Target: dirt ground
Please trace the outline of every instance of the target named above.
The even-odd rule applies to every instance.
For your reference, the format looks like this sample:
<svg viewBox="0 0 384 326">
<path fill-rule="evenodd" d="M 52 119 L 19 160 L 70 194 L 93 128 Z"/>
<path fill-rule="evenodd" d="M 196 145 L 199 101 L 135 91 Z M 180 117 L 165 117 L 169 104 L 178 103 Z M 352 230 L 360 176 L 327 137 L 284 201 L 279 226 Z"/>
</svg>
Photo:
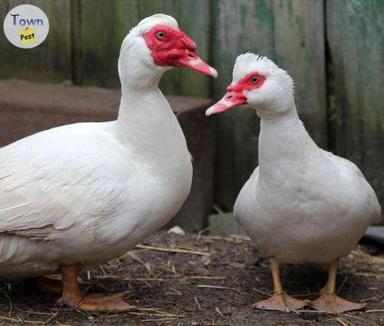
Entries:
<svg viewBox="0 0 384 326">
<path fill-rule="evenodd" d="M 384 258 L 377 256 L 371 256 L 360 250 L 355 251 L 343 260 L 338 278 L 339 294 L 345 298 L 367 304 L 365 311 L 345 313 L 337 316 L 329 315 L 306 309 L 296 313 L 269 312 L 252 309 L 252 303 L 267 297 L 271 290 L 271 278 L 266 260 L 259 255 L 251 242 L 244 238 L 232 236 L 228 237 L 189 235 L 182 236 L 161 232 L 152 236 L 136 249 L 123 257 L 82 275 L 84 286 L 90 292 L 127 291 L 126 300 L 140 309 L 127 313 L 89 314 L 69 308 L 59 308 L 54 305 L 59 295 L 43 294 L 23 284 L 0 285 L 0 324 L 45 325 L 242 325 L 337 325 L 341 326 L 364 325 L 384 325 Z M 285 266 L 282 272 L 283 282 L 288 293 L 300 298 L 315 299 L 326 280 L 326 268 L 317 266 Z"/>
</svg>

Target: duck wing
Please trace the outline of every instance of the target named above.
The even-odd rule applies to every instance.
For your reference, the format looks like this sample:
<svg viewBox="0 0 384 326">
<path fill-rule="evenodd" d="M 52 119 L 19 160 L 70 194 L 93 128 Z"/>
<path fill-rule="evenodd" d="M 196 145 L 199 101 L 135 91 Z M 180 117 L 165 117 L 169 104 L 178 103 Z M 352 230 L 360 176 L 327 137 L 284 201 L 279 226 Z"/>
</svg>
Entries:
<svg viewBox="0 0 384 326">
<path fill-rule="evenodd" d="M 359 190 L 354 192 L 355 200 L 353 200 L 348 204 L 350 205 L 355 202 L 359 203 L 363 202 L 364 206 L 363 208 L 368 214 L 371 224 L 375 224 L 380 222 L 381 218 L 381 208 L 377 197 L 373 189 L 364 176 L 360 169 L 352 162 L 346 159 L 333 154 L 329 152 L 323 150 L 323 152 L 330 160 L 337 169 L 339 175 L 343 176 L 345 180 L 349 180 L 354 189 L 358 189 Z"/>
<path fill-rule="evenodd" d="M 102 123 L 82 123 L 51 129 L 28 137 L 0 149 L 0 233 L 19 235 L 27 238 L 46 241 L 60 237 L 60 233 L 75 226 L 86 228 L 95 227 L 95 219 L 105 219 L 114 214 L 112 202 L 128 199 L 118 197 L 126 194 L 133 171 L 125 159 L 125 148 L 120 144 L 108 133 L 101 129 Z M 110 223 L 101 220 L 98 223 Z"/>
</svg>

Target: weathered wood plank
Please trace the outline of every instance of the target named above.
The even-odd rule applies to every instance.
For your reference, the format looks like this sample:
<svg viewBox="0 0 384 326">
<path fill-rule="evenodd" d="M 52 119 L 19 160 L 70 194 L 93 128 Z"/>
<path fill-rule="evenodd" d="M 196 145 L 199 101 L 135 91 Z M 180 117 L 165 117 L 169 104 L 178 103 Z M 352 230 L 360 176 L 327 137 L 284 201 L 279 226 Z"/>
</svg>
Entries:
<svg viewBox="0 0 384 326">
<path fill-rule="evenodd" d="M 73 58 L 75 67 L 74 72 L 74 80 L 76 84 L 85 85 L 96 85 L 112 87 L 120 87 L 117 68 L 117 62 L 122 41 L 131 28 L 137 24 L 139 20 L 138 0 L 117 0 L 108 2 L 107 6 L 104 0 L 75 0 L 73 3 L 72 15 L 73 19 L 73 49 L 74 53 Z"/>
<path fill-rule="evenodd" d="M 329 45 L 329 57 L 332 80 L 330 80 L 332 127 L 333 134 L 332 145 L 337 153 L 354 161 L 363 171 L 378 195 L 382 206 L 384 205 L 384 103 L 383 98 L 384 70 L 384 2 L 380 0 L 357 0 L 353 1 L 341 0 L 328 0 L 326 9 L 327 15 L 327 34 Z"/>
<path fill-rule="evenodd" d="M 225 87 L 232 81 L 232 70 L 234 61 L 239 54 L 249 50 L 262 55 L 273 57 L 273 21 L 271 1 L 265 0 L 248 1 L 244 0 L 223 0 L 221 1 L 211 1 L 212 9 L 212 41 L 211 45 L 212 59 L 219 72 L 219 79 L 213 83 L 213 95 L 217 99 L 224 95 Z M 257 149 L 259 125 L 258 119 L 254 111 L 238 108 L 217 117 L 217 139 L 215 200 L 222 208 L 232 210 L 234 201 L 241 187 L 257 164 Z"/>
<path fill-rule="evenodd" d="M 37 81 L 56 81 L 71 80 L 71 48 L 70 21 L 71 17 L 70 12 L 70 1 L 66 0 L 59 0 L 55 1 L 45 0 L 32 0 L 27 2 L 34 5 L 42 9 L 46 14 L 50 22 L 50 31 L 45 41 L 37 47 L 32 49 L 20 49 L 9 43 L 1 31 L 2 37 L 0 37 L 0 51 L 1 55 L 0 66 L 0 78 L 19 78 Z M 5 16 L 9 10 L 18 5 L 27 3 L 23 0 L 2 0 L 0 3 L 1 22 L 3 22 Z"/>
<path fill-rule="evenodd" d="M 275 24 L 274 31 L 275 57 L 277 64 L 289 72 L 295 83 L 295 95 L 296 105 L 300 116 L 304 122 L 307 129 L 318 145 L 325 147 L 327 146 L 327 123 L 325 62 L 324 16 L 324 12 L 323 1 L 311 0 L 275 0 L 273 7 Z"/>
</svg>

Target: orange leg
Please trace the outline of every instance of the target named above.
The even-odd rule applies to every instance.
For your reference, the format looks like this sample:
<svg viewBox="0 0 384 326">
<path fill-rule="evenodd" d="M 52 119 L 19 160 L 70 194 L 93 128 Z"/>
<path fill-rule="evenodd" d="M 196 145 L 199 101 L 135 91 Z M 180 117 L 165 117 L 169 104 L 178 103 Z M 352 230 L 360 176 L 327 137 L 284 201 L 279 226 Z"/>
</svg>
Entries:
<svg viewBox="0 0 384 326">
<path fill-rule="evenodd" d="M 363 309 L 367 305 L 365 304 L 354 303 L 341 298 L 337 296 L 336 291 L 336 279 L 338 260 L 330 264 L 329 269 L 328 280 L 324 290 L 321 294 L 320 297 L 311 303 L 312 308 L 321 311 L 328 313 L 335 314 L 350 311 Z"/>
<path fill-rule="evenodd" d="M 272 274 L 273 280 L 274 291 L 272 296 L 268 299 L 260 301 L 254 304 L 253 307 L 258 309 L 269 310 L 274 310 L 283 311 L 287 312 L 296 310 L 304 307 L 307 305 L 307 301 L 299 300 L 292 297 L 286 294 L 283 289 L 280 278 L 279 262 L 274 258 L 270 258 L 270 266 Z"/>
<path fill-rule="evenodd" d="M 90 312 L 106 312 L 110 311 L 115 312 L 121 312 L 136 309 L 123 300 L 124 293 L 120 293 L 109 295 L 97 295 L 87 296 L 82 294 L 79 288 L 77 278 L 78 272 L 78 268 L 75 264 L 70 266 L 66 266 L 62 268 L 63 282 L 63 293 L 58 302 L 61 305 L 67 305 L 71 307 Z"/>
</svg>

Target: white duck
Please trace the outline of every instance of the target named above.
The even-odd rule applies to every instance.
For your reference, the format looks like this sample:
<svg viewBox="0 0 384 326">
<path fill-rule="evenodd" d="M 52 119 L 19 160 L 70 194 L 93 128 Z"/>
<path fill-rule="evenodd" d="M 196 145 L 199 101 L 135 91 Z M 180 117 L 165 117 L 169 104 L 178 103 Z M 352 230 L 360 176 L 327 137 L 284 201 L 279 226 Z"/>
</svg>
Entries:
<svg viewBox="0 0 384 326">
<path fill-rule="evenodd" d="M 257 244 L 262 252 L 269 257 L 274 283 L 274 293 L 271 298 L 254 304 L 257 308 L 271 310 L 294 310 L 304 306 L 306 302 L 295 299 L 284 293 L 280 280 L 279 263 L 329 263 L 329 278 L 325 290 L 317 300 L 312 304 L 315 309 L 335 313 L 362 308 L 363 305 L 349 302 L 338 297 L 335 293 L 335 281 L 338 259 L 349 253 L 363 235 L 369 224 L 380 221 L 380 207 L 375 193 L 358 168 L 351 162 L 319 148 L 308 134 L 296 111 L 293 93 L 293 82 L 289 75 L 270 60 L 251 53 L 246 53 L 238 57 L 235 63 L 232 82 L 222 100 L 207 110 L 207 115 L 225 111 L 233 107 L 248 103 L 250 107 L 255 109 L 261 120 L 261 127 L 259 139 L 259 165 L 243 187 L 235 203 L 234 213 L 248 234 Z"/>
<path fill-rule="evenodd" d="M 165 71 L 173 66 L 183 66 L 216 77 L 217 72 L 197 56 L 195 43 L 179 29 L 175 19 L 166 15 L 158 14 L 142 20 L 126 37 L 122 43 L 118 65 L 122 88 L 122 96 L 117 121 L 98 123 L 79 123 L 51 129 L 20 140 L 0 149 L 0 280 L 12 280 L 44 275 L 59 272 L 63 273 L 63 293 L 61 302 L 80 309 L 92 311 L 124 311 L 132 307 L 118 295 L 90 297 L 82 295 L 77 284 L 77 274 L 80 269 L 100 264 L 120 256 L 150 234 L 168 222 L 177 212 L 189 194 L 192 177 L 191 159 L 183 133 L 173 112 L 158 87 L 159 80 Z"/>
</svg>

